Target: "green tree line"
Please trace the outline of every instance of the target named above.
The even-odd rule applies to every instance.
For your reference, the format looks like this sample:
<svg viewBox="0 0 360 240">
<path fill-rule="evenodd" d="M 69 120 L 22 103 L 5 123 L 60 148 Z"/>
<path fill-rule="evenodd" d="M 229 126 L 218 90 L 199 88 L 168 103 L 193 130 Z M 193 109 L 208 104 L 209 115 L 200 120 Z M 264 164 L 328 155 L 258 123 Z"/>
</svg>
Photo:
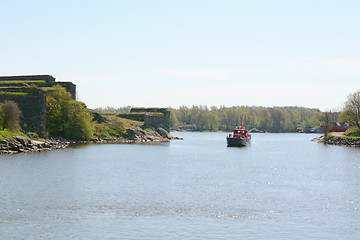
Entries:
<svg viewBox="0 0 360 240">
<path fill-rule="evenodd" d="M 199 105 L 190 107 L 182 106 L 177 109 L 171 109 L 171 127 L 176 128 L 185 126 L 189 126 L 200 131 L 230 131 L 236 126 L 241 124 L 247 125 L 248 128 L 255 128 L 267 132 L 296 132 L 305 129 L 318 127 L 320 122 L 327 123 L 329 130 L 335 121 L 342 121 L 353 127 L 351 130 L 354 136 L 360 136 L 360 90 L 354 93 L 349 94 L 344 105 L 343 111 L 339 113 L 321 112 L 317 109 L 300 107 L 261 107 L 237 106 L 229 107 L 203 106 Z M 60 86 L 55 86 L 47 95 L 47 124 L 48 136 L 63 137 L 69 139 L 88 139 L 93 137 L 94 127 L 92 120 L 93 118 L 89 110 L 84 103 L 73 100 L 70 93 Z M 0 104 L 0 130 L 11 129 L 21 129 L 19 125 L 22 114 L 15 102 L 11 101 L 5 101 Z M 131 107 L 127 106 L 116 109 L 111 107 L 101 108 L 96 109 L 102 112 L 128 112 Z"/>
<path fill-rule="evenodd" d="M 105 107 L 99 107 L 94 109 L 95 111 L 103 113 L 129 113 L 132 107 L 130 106 L 125 106 L 117 108 L 112 107 L 110 106 L 106 106 L 108 107 L 103 108 Z"/>
<path fill-rule="evenodd" d="M 191 126 L 200 131 L 230 131 L 236 126 L 242 124 L 247 125 L 248 128 L 255 128 L 267 132 L 297 132 L 303 129 L 318 127 L 320 120 L 323 115 L 319 109 L 313 109 L 301 107 L 270 107 L 272 108 L 262 107 L 236 106 L 230 107 L 220 106 L 222 107 L 210 106 L 212 107 L 198 105 L 190 107 L 182 106 L 177 109 L 171 109 L 171 127 L 175 128 L 185 126 Z"/>
</svg>

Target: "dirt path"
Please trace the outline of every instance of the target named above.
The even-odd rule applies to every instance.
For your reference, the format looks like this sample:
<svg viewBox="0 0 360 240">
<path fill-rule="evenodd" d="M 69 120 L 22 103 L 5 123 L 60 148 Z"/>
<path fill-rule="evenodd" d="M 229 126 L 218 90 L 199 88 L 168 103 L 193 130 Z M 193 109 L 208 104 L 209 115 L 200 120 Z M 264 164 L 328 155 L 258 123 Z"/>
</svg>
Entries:
<svg viewBox="0 0 360 240">
<path fill-rule="evenodd" d="M 343 132 L 331 132 L 329 133 L 333 136 L 341 136 L 345 133 Z"/>
</svg>

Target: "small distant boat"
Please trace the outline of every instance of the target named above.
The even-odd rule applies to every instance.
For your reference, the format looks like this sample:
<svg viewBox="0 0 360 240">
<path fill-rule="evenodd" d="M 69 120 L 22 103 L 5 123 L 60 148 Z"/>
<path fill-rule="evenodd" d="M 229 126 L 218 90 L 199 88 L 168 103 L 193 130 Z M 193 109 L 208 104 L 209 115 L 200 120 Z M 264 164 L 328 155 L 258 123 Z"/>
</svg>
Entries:
<svg viewBox="0 0 360 240">
<path fill-rule="evenodd" d="M 233 130 L 233 134 L 229 134 L 226 139 L 227 139 L 227 146 L 230 147 L 240 147 L 245 146 L 249 144 L 251 139 L 251 135 L 248 132 L 246 128 L 241 125 L 242 126 L 238 126 L 234 129 Z"/>
</svg>

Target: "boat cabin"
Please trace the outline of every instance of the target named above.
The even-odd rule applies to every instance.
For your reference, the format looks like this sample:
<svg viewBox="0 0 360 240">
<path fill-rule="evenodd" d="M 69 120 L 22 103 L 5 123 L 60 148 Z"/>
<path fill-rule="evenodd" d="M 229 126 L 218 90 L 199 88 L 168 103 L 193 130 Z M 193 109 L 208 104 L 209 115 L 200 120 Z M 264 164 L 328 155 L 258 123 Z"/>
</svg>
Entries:
<svg viewBox="0 0 360 240">
<path fill-rule="evenodd" d="M 249 137 L 248 131 L 241 125 L 240 128 L 238 125 L 233 131 L 233 137 L 236 138 L 245 138 Z"/>
<path fill-rule="evenodd" d="M 226 138 L 227 140 L 227 146 L 230 147 L 240 147 L 245 146 L 249 144 L 251 139 L 251 135 L 248 132 L 246 128 L 241 125 L 242 126 L 239 126 L 234 129 L 233 130 L 233 134 L 228 134 L 230 135 Z"/>
</svg>

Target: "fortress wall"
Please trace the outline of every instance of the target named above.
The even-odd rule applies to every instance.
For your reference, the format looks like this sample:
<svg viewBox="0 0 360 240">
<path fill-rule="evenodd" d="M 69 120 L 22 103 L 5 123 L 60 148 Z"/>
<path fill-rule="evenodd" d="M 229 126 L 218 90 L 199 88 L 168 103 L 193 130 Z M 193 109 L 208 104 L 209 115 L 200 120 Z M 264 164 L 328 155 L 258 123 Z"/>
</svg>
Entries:
<svg viewBox="0 0 360 240">
<path fill-rule="evenodd" d="M 70 92 L 74 100 L 76 100 L 76 85 L 71 82 L 53 82 L 53 85 L 59 84 L 60 86 L 65 87 L 68 92 Z"/>
<path fill-rule="evenodd" d="M 122 114 L 118 114 L 117 116 L 122 118 L 138 121 L 145 121 L 145 114 L 140 114 L 142 113 L 137 114 L 121 113 Z"/>
<path fill-rule="evenodd" d="M 124 118 L 138 121 L 142 121 L 144 122 L 144 126 L 147 127 L 162 128 L 169 132 L 170 130 L 170 111 L 165 108 L 132 108 L 129 113 L 125 113 L 119 114 L 116 116 Z M 156 113 L 160 113 L 161 114 L 156 114 Z"/>
<path fill-rule="evenodd" d="M 49 75 L 26 75 L 22 76 L 2 76 L 0 77 L 0 81 L 27 81 L 34 80 L 32 81 L 39 80 L 43 80 L 50 84 L 55 81 L 55 78 L 53 76 Z"/>
<path fill-rule="evenodd" d="M 6 100 L 10 100 L 16 102 L 22 112 L 23 116 L 20 124 L 23 129 L 27 131 L 36 132 L 39 136 L 46 137 L 46 92 L 40 89 L 29 88 L 27 84 L 20 82 L 23 81 L 35 81 L 39 80 L 46 81 L 46 84 L 35 83 L 39 87 L 50 87 L 54 85 L 54 84 L 58 84 L 67 89 L 71 94 L 74 100 L 76 99 L 76 85 L 71 82 L 55 82 L 55 78 L 50 75 L 26 75 L 22 76 L 0 76 L 0 82 L 1 90 L 5 92 L 3 93 L 0 92 L 0 103 Z M 6 92 L 26 92 L 31 93 L 33 91 L 31 95 L 26 95 L 6 94 Z M 8 83 L 1 85 L 2 80 L 3 81 L 15 82 L 13 83 Z"/>
<path fill-rule="evenodd" d="M 170 130 L 169 124 L 165 116 L 157 115 L 147 115 L 146 113 L 145 117 L 144 124 L 149 127 L 160 128 L 162 128 L 169 132 Z"/>
<path fill-rule="evenodd" d="M 46 94 L 43 90 L 39 90 L 35 95 L 18 95 L 0 94 L 0 102 L 7 100 L 13 101 L 17 103 L 19 108 L 22 112 L 23 117 L 21 119 L 20 125 L 25 131 L 29 131 L 36 132 L 39 136 L 44 137 L 46 136 Z"/>
<path fill-rule="evenodd" d="M 170 130 L 170 110 L 169 110 L 165 108 L 133 108 L 129 111 L 132 113 L 137 112 L 141 113 L 139 112 L 145 113 L 144 124 L 145 126 L 159 128 L 159 127 L 163 128 L 167 131 L 169 132 Z M 164 115 L 157 115 L 145 114 L 148 113 L 161 113 Z"/>
<path fill-rule="evenodd" d="M 164 111 L 169 111 L 165 108 L 131 108 L 130 112 L 132 113 L 135 112 L 150 113 L 162 112 L 161 113 Z"/>
</svg>

